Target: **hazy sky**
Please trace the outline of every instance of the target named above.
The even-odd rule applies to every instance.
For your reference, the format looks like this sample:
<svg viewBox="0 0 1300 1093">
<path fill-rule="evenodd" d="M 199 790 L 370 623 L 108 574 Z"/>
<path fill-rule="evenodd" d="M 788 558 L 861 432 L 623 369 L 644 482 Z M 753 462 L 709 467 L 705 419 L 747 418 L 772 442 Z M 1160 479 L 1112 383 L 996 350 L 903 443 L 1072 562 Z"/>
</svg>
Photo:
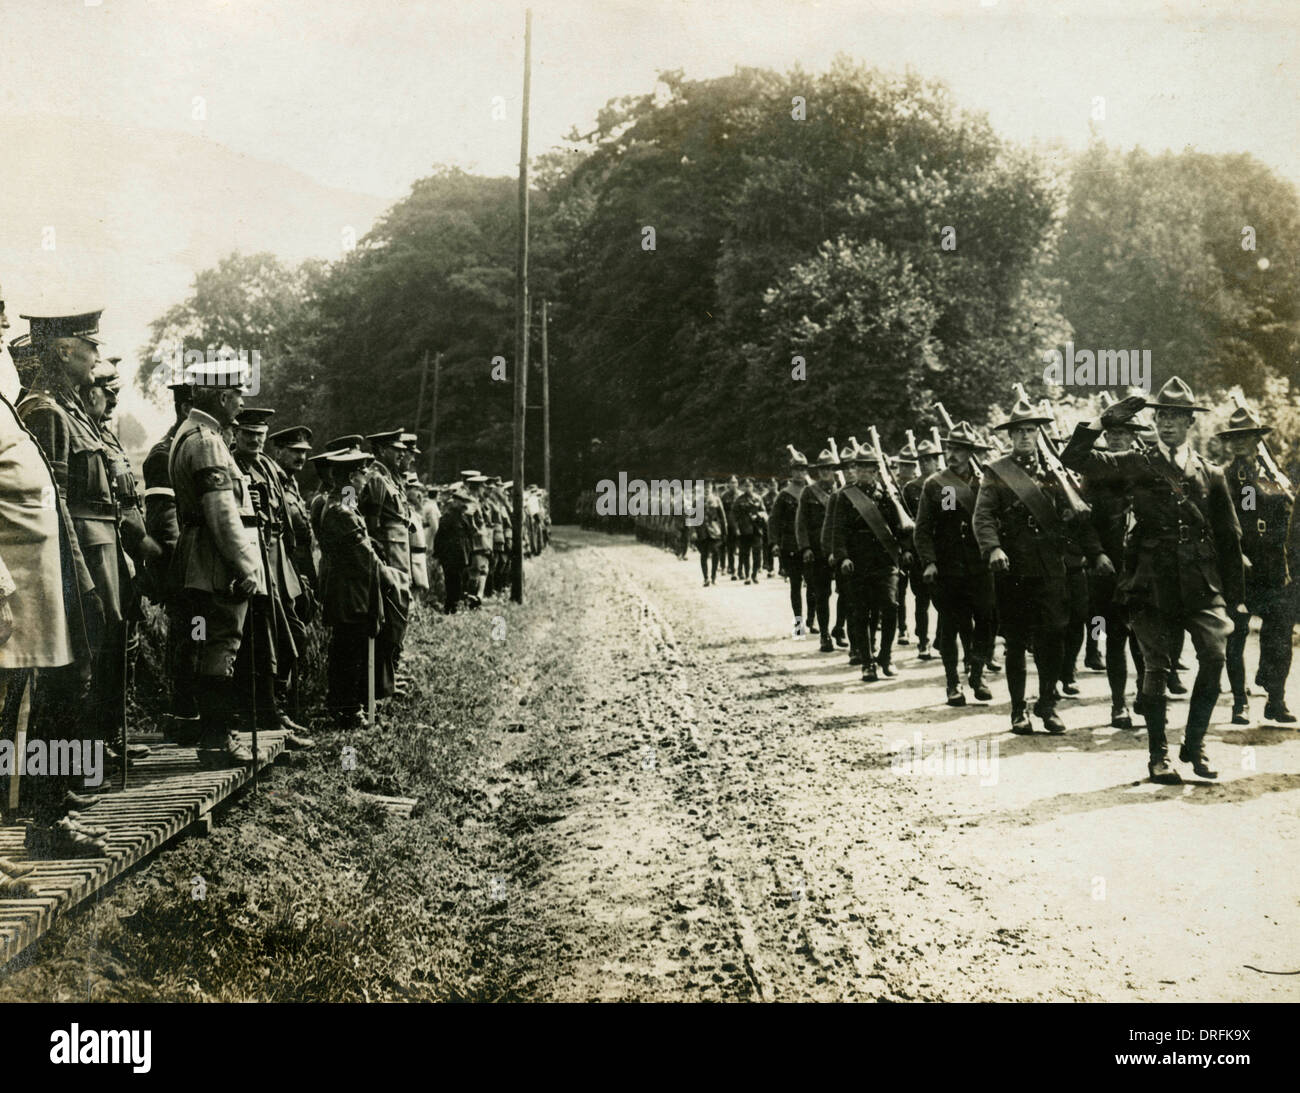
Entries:
<svg viewBox="0 0 1300 1093">
<path fill-rule="evenodd" d="M 53 298 L 106 308 L 104 332 L 117 351 L 130 355 L 145 343 L 148 323 L 181 298 L 196 269 L 231 249 L 273 249 L 289 258 L 339 256 L 338 208 L 378 210 L 441 162 L 497 175 L 517 171 L 524 3 L 509 0 L 0 0 L 0 133 L 16 134 L 0 157 L 0 271 L 13 313 L 51 307 Z M 738 65 L 823 70 L 838 52 L 881 68 L 914 70 L 949 83 L 960 106 L 987 113 L 996 131 L 1013 140 L 1078 148 L 1086 143 L 1094 96 L 1106 99 L 1100 134 L 1112 145 L 1250 153 L 1300 184 L 1300 0 L 950 0 L 537 0 L 534 9 L 532 153 L 552 148 L 574 126 L 585 133 L 608 98 L 652 91 L 657 71 L 680 68 L 693 78 L 726 74 Z M 58 223 L 59 248 L 45 252 L 39 234 L 47 223 Z M 128 392 L 122 407 L 157 420 L 157 412 Z M 281 166 L 347 194 L 313 191 L 307 180 L 284 177 Z M 507 107 L 505 120 L 492 119 L 498 95 Z"/>
<path fill-rule="evenodd" d="M 533 150 L 555 145 L 573 124 L 587 129 L 599 107 L 611 96 L 649 90 L 658 70 L 679 67 L 698 77 L 726 73 L 737 64 L 823 69 L 838 50 L 889 69 L 910 66 L 951 83 L 960 104 L 987 111 L 997 131 L 1015 139 L 1083 143 L 1094 95 L 1107 100 L 1102 134 L 1114 144 L 1251 152 L 1300 182 L 1299 2 L 1291 1 L 1020 0 L 556 0 L 534 3 Z M 328 185 L 395 198 L 438 161 L 501 174 L 516 170 L 523 4 L 512 0 L 100 0 L 0 0 L 0 111 L 67 114 L 125 125 L 198 133 L 239 151 L 283 162 Z M 506 122 L 492 121 L 492 99 L 499 94 L 509 106 Z M 195 96 L 206 99 L 206 120 L 193 119 Z"/>
</svg>

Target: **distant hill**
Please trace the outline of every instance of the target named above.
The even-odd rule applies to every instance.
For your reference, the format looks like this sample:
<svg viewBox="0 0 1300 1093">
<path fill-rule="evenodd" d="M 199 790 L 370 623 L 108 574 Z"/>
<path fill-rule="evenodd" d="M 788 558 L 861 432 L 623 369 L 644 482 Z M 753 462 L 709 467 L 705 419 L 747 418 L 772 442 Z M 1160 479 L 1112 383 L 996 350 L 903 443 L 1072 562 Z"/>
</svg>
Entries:
<svg viewBox="0 0 1300 1093">
<path fill-rule="evenodd" d="M 148 323 L 185 296 L 194 274 L 232 251 L 270 251 L 287 261 L 340 256 L 345 228 L 360 238 L 390 203 L 389 199 L 325 187 L 292 168 L 235 152 L 195 134 L 117 127 L 58 117 L 0 116 L 0 274 L 16 335 L 27 328 L 15 318 L 19 313 L 80 303 L 105 307 L 102 329 L 107 349 L 124 358 L 122 374 L 133 378 L 138 350 L 146 343 Z M 124 393 L 123 408 L 137 412 L 149 427 L 158 414 L 133 391 Z M 54 228 L 54 250 L 41 247 L 46 227 Z"/>
</svg>

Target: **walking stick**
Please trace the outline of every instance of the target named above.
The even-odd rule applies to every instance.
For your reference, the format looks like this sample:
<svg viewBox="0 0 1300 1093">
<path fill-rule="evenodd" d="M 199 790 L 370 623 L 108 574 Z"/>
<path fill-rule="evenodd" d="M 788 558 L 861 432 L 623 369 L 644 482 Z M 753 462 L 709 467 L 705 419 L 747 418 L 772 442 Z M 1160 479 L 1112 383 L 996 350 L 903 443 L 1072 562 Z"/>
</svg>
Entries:
<svg viewBox="0 0 1300 1093">
<path fill-rule="evenodd" d="M 122 641 L 121 666 L 121 692 L 119 713 L 121 758 L 119 770 L 119 790 L 126 791 L 129 759 L 128 753 L 129 741 L 127 718 L 127 692 L 129 657 L 129 620 L 123 619 L 121 625 Z"/>
<path fill-rule="evenodd" d="M 250 597 L 249 657 L 252 683 L 251 689 L 252 693 L 251 726 L 253 762 L 252 769 L 253 792 L 257 793 L 258 753 L 258 668 L 256 634 L 258 621 L 255 614 L 254 600 Z"/>
<path fill-rule="evenodd" d="M 375 636 L 369 635 L 367 639 L 367 716 L 369 727 L 373 728 L 375 723 L 375 649 L 376 641 Z"/>
<path fill-rule="evenodd" d="M 8 800 L 8 808 L 11 813 L 17 812 L 19 805 L 20 785 L 31 707 L 31 692 L 34 685 L 34 672 L 24 670 L 19 676 L 19 692 L 15 739 L 15 760 L 10 782 Z"/>
</svg>

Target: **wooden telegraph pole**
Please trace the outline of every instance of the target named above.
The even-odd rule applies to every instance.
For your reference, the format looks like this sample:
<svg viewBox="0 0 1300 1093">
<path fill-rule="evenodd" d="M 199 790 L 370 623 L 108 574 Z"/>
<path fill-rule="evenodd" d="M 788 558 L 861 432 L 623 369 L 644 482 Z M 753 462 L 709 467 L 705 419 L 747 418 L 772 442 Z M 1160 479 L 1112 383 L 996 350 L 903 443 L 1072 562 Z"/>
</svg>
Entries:
<svg viewBox="0 0 1300 1093">
<path fill-rule="evenodd" d="M 433 482 L 436 439 L 436 429 L 438 417 L 438 400 L 440 376 L 440 367 L 442 352 L 437 352 L 434 358 L 434 368 L 429 431 L 429 448 L 427 454 L 427 476 L 430 482 Z"/>
<path fill-rule="evenodd" d="M 424 400 L 427 383 L 429 363 L 429 354 L 427 348 L 424 352 L 417 401 L 417 409 L 412 429 L 417 435 L 420 430 L 423 413 Z"/>
<path fill-rule="evenodd" d="M 523 603 L 523 552 L 525 419 L 528 360 L 528 240 L 529 218 L 528 171 L 528 141 L 531 61 L 531 9 L 527 9 L 525 19 L 525 40 L 518 198 L 518 238 L 516 296 L 516 349 L 513 415 L 513 483 L 512 602 Z"/>
<path fill-rule="evenodd" d="M 541 315 L 542 338 L 541 343 L 542 402 L 543 420 L 543 487 L 549 499 L 551 487 L 551 456 L 548 342 L 548 303 L 543 299 Z"/>
</svg>

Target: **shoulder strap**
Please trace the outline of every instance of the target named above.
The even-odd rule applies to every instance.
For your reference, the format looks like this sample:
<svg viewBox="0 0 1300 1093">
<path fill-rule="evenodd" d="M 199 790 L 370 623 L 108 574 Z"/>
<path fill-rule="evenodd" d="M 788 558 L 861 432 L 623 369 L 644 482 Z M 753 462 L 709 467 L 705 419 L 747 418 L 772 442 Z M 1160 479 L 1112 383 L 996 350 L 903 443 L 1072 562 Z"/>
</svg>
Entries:
<svg viewBox="0 0 1300 1093">
<path fill-rule="evenodd" d="M 877 505 L 861 491 L 857 485 L 845 487 L 842 492 L 895 562 L 899 560 L 900 550 Z"/>
<path fill-rule="evenodd" d="M 820 483 L 814 482 L 810 482 L 806 489 L 816 501 L 824 506 L 827 502 L 828 498 L 826 494 L 822 489 Z"/>
<path fill-rule="evenodd" d="M 1176 467 L 1171 466 L 1161 457 L 1153 459 L 1149 451 L 1146 455 L 1147 466 L 1159 477 L 1169 485 L 1175 497 L 1180 514 L 1184 514 L 1189 523 L 1199 530 L 1204 529 L 1206 522 L 1204 515 L 1187 494 L 1182 478 Z M 1189 468 L 1192 459 L 1200 457 L 1193 451 L 1189 451 Z"/>
<path fill-rule="evenodd" d="M 781 491 L 797 501 L 804 487 L 798 487 L 792 483 L 788 483 Z"/>
<path fill-rule="evenodd" d="M 1059 516 L 1054 506 L 1038 485 L 1011 456 L 1005 456 L 989 466 L 988 470 L 1001 479 L 1043 528 L 1058 535 L 1063 531 Z"/>
<path fill-rule="evenodd" d="M 969 517 L 973 513 L 975 496 L 972 487 L 961 479 L 950 467 L 945 467 L 938 474 L 936 480 L 942 485 L 952 488 L 959 504 Z"/>
</svg>

